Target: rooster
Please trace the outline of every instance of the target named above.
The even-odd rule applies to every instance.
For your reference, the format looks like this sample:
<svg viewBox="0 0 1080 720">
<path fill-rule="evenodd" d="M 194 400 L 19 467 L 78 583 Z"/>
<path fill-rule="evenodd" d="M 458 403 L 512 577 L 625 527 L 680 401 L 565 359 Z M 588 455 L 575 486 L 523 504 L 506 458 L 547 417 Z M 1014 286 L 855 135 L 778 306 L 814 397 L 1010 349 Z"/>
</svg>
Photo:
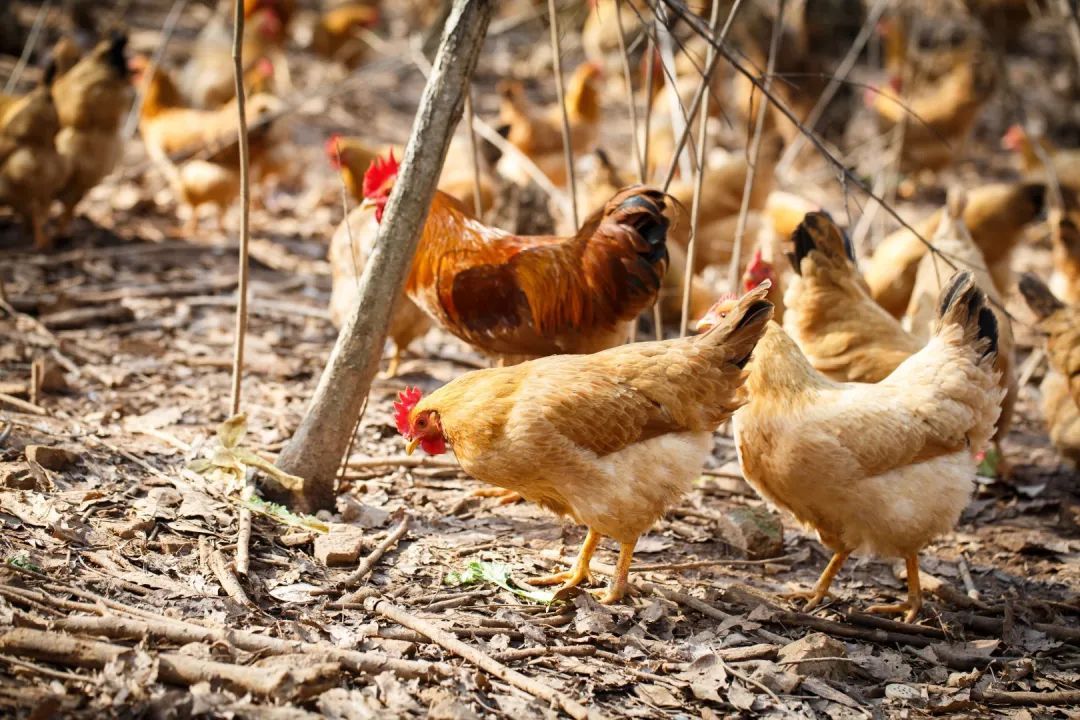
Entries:
<svg viewBox="0 0 1080 720">
<path fill-rule="evenodd" d="M 638 315 L 656 300 L 668 262 L 666 240 L 668 221 L 665 194 L 640 185 L 620 190 L 602 209 L 592 214 L 573 237 L 514 236 L 474 220 L 459 201 L 440 191 L 435 193 L 406 284 L 407 295 L 448 331 L 489 355 L 537 357 L 551 354 L 596 352 L 623 343 Z M 392 154 L 375 161 L 364 176 L 364 203 L 375 207 L 376 219 L 380 220 L 399 168 Z"/>
<path fill-rule="evenodd" d="M 906 560 L 909 591 L 906 603 L 870 607 L 871 612 L 901 612 L 909 623 L 917 616 L 922 603 L 917 555 L 928 542 L 952 528 L 972 494 L 976 453 L 984 449 L 994 430 L 1003 394 L 993 367 L 998 332 L 995 318 L 969 272 L 956 273 L 941 293 L 935 332 L 927 346 L 909 358 L 879 384 L 837 383 L 817 372 L 786 333 L 776 323 L 770 323 L 749 366 L 748 403 L 736 412 L 732 423 L 742 473 L 759 494 L 813 530 L 834 555 L 809 596 L 809 608 L 821 602 L 844 561 L 854 551 L 865 550 Z M 727 321 L 719 312 L 710 314 L 704 324 Z"/>
<path fill-rule="evenodd" d="M 402 391 L 396 404 L 396 423 L 411 453 L 418 445 L 433 456 L 452 449 L 464 470 L 479 479 L 520 493 L 525 498 L 589 527 L 577 561 L 570 571 L 532 580 L 537 585 L 562 583 L 563 590 L 579 585 L 589 576 L 590 559 L 601 538 L 607 535 L 621 543 L 617 571 L 602 603 L 618 602 L 627 592 L 629 569 L 637 539 L 689 489 L 712 450 L 712 432 L 740 406 L 745 366 L 772 313 L 763 287 L 744 296 L 708 333 L 685 338 L 625 345 L 591 355 L 550 356 L 515 366 L 469 372 L 424 398 L 418 389 Z"/>
</svg>

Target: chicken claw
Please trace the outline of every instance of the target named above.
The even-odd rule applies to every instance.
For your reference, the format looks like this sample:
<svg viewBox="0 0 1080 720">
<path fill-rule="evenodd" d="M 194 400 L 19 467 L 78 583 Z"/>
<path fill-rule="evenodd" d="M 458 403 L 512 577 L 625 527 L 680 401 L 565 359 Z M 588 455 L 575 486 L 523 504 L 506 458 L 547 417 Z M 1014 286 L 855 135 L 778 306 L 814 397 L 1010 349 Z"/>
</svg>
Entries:
<svg viewBox="0 0 1080 720">
<path fill-rule="evenodd" d="M 833 595 L 829 590 L 830 586 L 844 563 L 850 554 L 851 551 L 835 552 L 813 588 L 809 590 L 802 590 L 783 594 L 786 599 L 807 599 L 806 603 L 802 610 L 808 611 L 816 607 L 827 597 Z"/>
<path fill-rule="evenodd" d="M 528 584 L 538 586 L 561 584 L 559 591 L 573 588 L 587 579 L 591 584 L 594 580 L 589 567 L 593 555 L 601 537 L 598 533 L 590 529 L 587 534 L 574 565 L 570 570 L 527 580 Z"/>
<path fill-rule="evenodd" d="M 918 556 L 914 554 L 905 558 L 907 568 L 908 586 L 908 600 L 902 603 L 873 605 L 867 608 L 865 612 L 877 614 L 904 614 L 904 621 L 911 624 L 917 617 L 922 606 L 922 594 L 919 573 Z"/>
<path fill-rule="evenodd" d="M 600 604 L 613 604 L 623 599 L 627 593 L 629 587 L 628 578 L 630 568 L 632 561 L 633 551 L 636 544 L 636 540 L 630 543 L 621 543 L 620 548 L 620 553 L 616 567 L 616 571 L 611 584 L 607 590 L 595 597 Z"/>
<path fill-rule="evenodd" d="M 500 499 L 497 505 L 509 505 L 523 500 L 523 497 L 515 491 L 509 490 L 502 488 L 481 488 L 470 492 L 470 497 L 492 497 Z"/>
</svg>

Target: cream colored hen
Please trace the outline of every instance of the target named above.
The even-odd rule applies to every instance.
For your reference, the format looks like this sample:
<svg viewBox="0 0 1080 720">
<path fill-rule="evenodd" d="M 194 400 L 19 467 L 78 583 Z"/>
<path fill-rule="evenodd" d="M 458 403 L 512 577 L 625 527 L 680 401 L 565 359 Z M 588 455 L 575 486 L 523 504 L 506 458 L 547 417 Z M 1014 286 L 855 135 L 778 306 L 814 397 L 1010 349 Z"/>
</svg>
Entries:
<svg viewBox="0 0 1080 720">
<path fill-rule="evenodd" d="M 766 499 L 789 512 L 817 536 L 835 554 L 810 595 L 809 607 L 821 602 L 846 558 L 857 550 L 906 559 L 909 590 L 907 603 L 871 607 L 874 612 L 902 612 L 909 622 L 916 617 L 922 604 L 917 554 L 933 539 L 953 528 L 974 487 L 975 453 L 983 449 L 993 433 L 1002 395 L 993 366 L 997 339 L 997 321 L 969 272 L 955 274 L 941 295 L 935 333 L 927 346 L 903 362 L 891 375 L 877 384 L 835 383 L 814 370 L 793 341 L 777 324 L 771 322 L 756 350 L 747 382 L 750 402 L 735 413 L 733 423 L 740 464 L 747 481 Z"/>
</svg>

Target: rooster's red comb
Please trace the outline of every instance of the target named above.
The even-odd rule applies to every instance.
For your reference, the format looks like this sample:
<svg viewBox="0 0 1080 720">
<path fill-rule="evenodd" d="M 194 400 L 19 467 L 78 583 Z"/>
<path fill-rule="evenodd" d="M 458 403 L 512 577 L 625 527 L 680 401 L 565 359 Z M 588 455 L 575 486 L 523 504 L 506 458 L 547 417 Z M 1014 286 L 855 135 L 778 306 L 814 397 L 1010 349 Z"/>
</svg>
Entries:
<svg viewBox="0 0 1080 720">
<path fill-rule="evenodd" d="M 395 159 L 391 148 L 386 158 L 376 156 L 364 176 L 362 190 L 365 198 L 373 199 L 385 183 L 390 179 L 396 176 L 399 168 L 399 162 Z"/>
<path fill-rule="evenodd" d="M 417 387 L 411 388 L 406 387 L 405 390 L 399 391 L 398 400 L 393 403 L 395 410 L 395 420 L 396 426 L 399 432 L 404 435 L 408 433 L 410 429 L 408 417 L 411 410 L 418 403 L 422 396 L 422 391 Z"/>
</svg>

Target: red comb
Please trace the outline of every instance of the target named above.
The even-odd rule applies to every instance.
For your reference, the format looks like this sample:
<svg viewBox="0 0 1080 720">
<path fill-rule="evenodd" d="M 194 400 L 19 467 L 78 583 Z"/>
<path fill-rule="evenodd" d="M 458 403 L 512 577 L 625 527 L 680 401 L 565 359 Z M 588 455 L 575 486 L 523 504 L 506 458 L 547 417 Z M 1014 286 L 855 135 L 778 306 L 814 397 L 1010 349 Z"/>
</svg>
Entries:
<svg viewBox="0 0 1080 720">
<path fill-rule="evenodd" d="M 394 157 L 392 148 L 387 158 L 375 157 L 364 176 L 362 189 L 364 197 L 370 199 L 375 197 L 381 187 L 390 179 L 396 176 L 399 166 L 398 162 Z"/>
<path fill-rule="evenodd" d="M 342 138 L 340 134 L 335 133 L 328 138 L 324 146 L 325 153 L 330 161 L 332 166 L 338 169 L 341 169 L 340 142 Z"/>
<path fill-rule="evenodd" d="M 1001 145 L 1004 149 L 1013 150 L 1019 149 L 1026 138 L 1026 134 L 1022 126 L 1018 124 L 1011 125 L 1003 136 L 1001 141 Z"/>
<path fill-rule="evenodd" d="M 267 79 L 274 77 L 274 66 L 272 61 L 266 57 L 262 57 L 256 62 L 255 67 L 261 76 Z"/>
<path fill-rule="evenodd" d="M 422 392 L 418 387 L 410 388 L 406 387 L 406 389 L 399 392 L 398 400 L 393 403 L 395 410 L 395 423 L 398 430 L 402 435 L 406 435 L 410 429 L 408 417 L 411 410 L 418 403 L 422 396 Z"/>
</svg>

